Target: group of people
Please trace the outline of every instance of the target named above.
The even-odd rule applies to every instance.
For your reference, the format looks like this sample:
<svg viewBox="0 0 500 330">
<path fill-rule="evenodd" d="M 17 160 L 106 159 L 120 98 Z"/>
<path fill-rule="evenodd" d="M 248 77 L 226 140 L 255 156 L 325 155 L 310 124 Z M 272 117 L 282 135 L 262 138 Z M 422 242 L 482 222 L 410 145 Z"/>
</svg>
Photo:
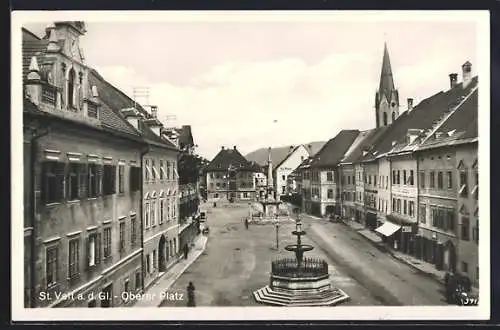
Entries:
<svg viewBox="0 0 500 330">
<path fill-rule="evenodd" d="M 471 282 L 469 278 L 465 276 L 459 274 L 455 274 L 447 272 L 444 277 L 445 291 L 446 299 L 447 303 L 452 304 L 461 304 L 461 295 L 465 293 L 465 294 L 471 290 Z"/>
</svg>

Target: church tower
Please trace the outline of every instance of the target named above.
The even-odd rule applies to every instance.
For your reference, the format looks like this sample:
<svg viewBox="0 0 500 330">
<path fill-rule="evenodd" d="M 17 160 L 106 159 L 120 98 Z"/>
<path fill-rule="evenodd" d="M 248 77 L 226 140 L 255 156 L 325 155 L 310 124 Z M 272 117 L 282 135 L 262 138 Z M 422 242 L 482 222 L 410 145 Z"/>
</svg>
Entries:
<svg viewBox="0 0 500 330">
<path fill-rule="evenodd" d="M 395 88 L 393 78 L 389 55 L 386 42 L 384 45 L 384 51 L 382 65 L 379 88 L 375 96 L 376 124 L 377 128 L 390 125 L 394 121 L 395 121 L 399 114 L 399 97 L 398 92 Z"/>
</svg>

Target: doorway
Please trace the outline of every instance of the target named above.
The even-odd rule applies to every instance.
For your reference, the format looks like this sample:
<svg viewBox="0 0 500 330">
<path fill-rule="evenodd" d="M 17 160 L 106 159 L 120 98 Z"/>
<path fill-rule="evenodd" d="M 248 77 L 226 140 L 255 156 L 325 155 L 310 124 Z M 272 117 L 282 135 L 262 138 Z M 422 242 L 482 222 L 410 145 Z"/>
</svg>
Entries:
<svg viewBox="0 0 500 330">
<path fill-rule="evenodd" d="M 159 265 L 159 270 L 160 272 L 164 272 L 166 267 L 165 262 L 166 242 L 165 236 L 163 235 L 162 234 L 159 243 L 158 251 Z"/>
<path fill-rule="evenodd" d="M 108 307 L 112 307 L 113 290 L 112 283 L 103 288 L 102 293 L 101 307 L 107 308 Z"/>
</svg>

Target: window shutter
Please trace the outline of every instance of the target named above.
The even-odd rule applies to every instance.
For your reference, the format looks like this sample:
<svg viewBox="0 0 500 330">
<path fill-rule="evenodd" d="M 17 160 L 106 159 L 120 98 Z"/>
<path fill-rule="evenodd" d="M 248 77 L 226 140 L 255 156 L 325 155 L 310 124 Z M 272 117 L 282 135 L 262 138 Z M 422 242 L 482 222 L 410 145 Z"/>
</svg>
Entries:
<svg viewBox="0 0 500 330">
<path fill-rule="evenodd" d="M 88 182 L 87 178 L 88 176 L 88 165 L 86 164 L 80 164 L 79 167 L 79 197 L 81 198 L 85 198 L 83 197 L 87 196 L 87 192 L 88 186 L 87 188 Z"/>
<path fill-rule="evenodd" d="M 85 269 L 88 270 L 90 265 L 90 246 L 89 237 L 86 237 L 85 240 L 86 259 Z"/>
<path fill-rule="evenodd" d="M 95 245 L 96 249 L 95 254 L 96 264 L 99 264 L 101 260 L 101 233 L 98 233 L 96 236 L 96 243 Z"/>
<path fill-rule="evenodd" d="M 57 187 L 54 188 L 58 189 L 58 190 L 57 197 L 58 195 L 57 201 L 63 200 L 66 196 L 65 191 L 65 184 L 66 180 L 65 178 L 67 170 L 67 164 L 62 163 L 58 163 L 53 167 L 54 169 L 54 174 L 56 175 L 57 181 Z"/>
<path fill-rule="evenodd" d="M 117 166 L 113 166 L 112 169 L 112 192 L 115 193 L 116 193 L 117 190 L 116 189 L 117 184 L 116 180 L 117 174 Z"/>
<path fill-rule="evenodd" d="M 102 190 L 103 166 L 101 165 L 97 165 L 95 168 L 96 171 L 95 176 L 95 181 L 97 196 L 102 196 Z"/>
</svg>

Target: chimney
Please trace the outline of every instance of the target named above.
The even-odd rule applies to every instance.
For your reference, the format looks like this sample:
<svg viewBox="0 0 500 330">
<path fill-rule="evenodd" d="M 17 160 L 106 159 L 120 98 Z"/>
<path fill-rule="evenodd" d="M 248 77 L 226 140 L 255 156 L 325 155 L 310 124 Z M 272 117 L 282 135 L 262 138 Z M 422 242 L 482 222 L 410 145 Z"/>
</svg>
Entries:
<svg viewBox="0 0 500 330">
<path fill-rule="evenodd" d="M 289 152 L 292 152 L 294 148 L 293 144 L 292 146 L 289 147 Z"/>
<path fill-rule="evenodd" d="M 222 145 L 221 150 L 225 150 L 225 147 L 223 146 Z"/>
<path fill-rule="evenodd" d="M 468 61 L 462 65 L 462 72 L 463 88 L 467 87 L 468 85 L 471 81 L 471 68 L 472 64 Z"/>
<path fill-rule="evenodd" d="M 152 117 L 156 119 L 157 117 L 157 106 L 151 106 L 151 113 Z"/>
<path fill-rule="evenodd" d="M 237 146 L 235 144 L 233 147 L 234 150 L 237 150 Z"/>
<path fill-rule="evenodd" d="M 457 84 L 457 80 L 458 74 L 456 73 L 451 73 L 449 74 L 450 84 L 450 88 L 454 88 Z"/>
<path fill-rule="evenodd" d="M 408 107 L 408 111 L 411 111 L 413 108 L 413 100 L 414 102 L 413 98 L 408 98 L 407 101 Z"/>
</svg>

